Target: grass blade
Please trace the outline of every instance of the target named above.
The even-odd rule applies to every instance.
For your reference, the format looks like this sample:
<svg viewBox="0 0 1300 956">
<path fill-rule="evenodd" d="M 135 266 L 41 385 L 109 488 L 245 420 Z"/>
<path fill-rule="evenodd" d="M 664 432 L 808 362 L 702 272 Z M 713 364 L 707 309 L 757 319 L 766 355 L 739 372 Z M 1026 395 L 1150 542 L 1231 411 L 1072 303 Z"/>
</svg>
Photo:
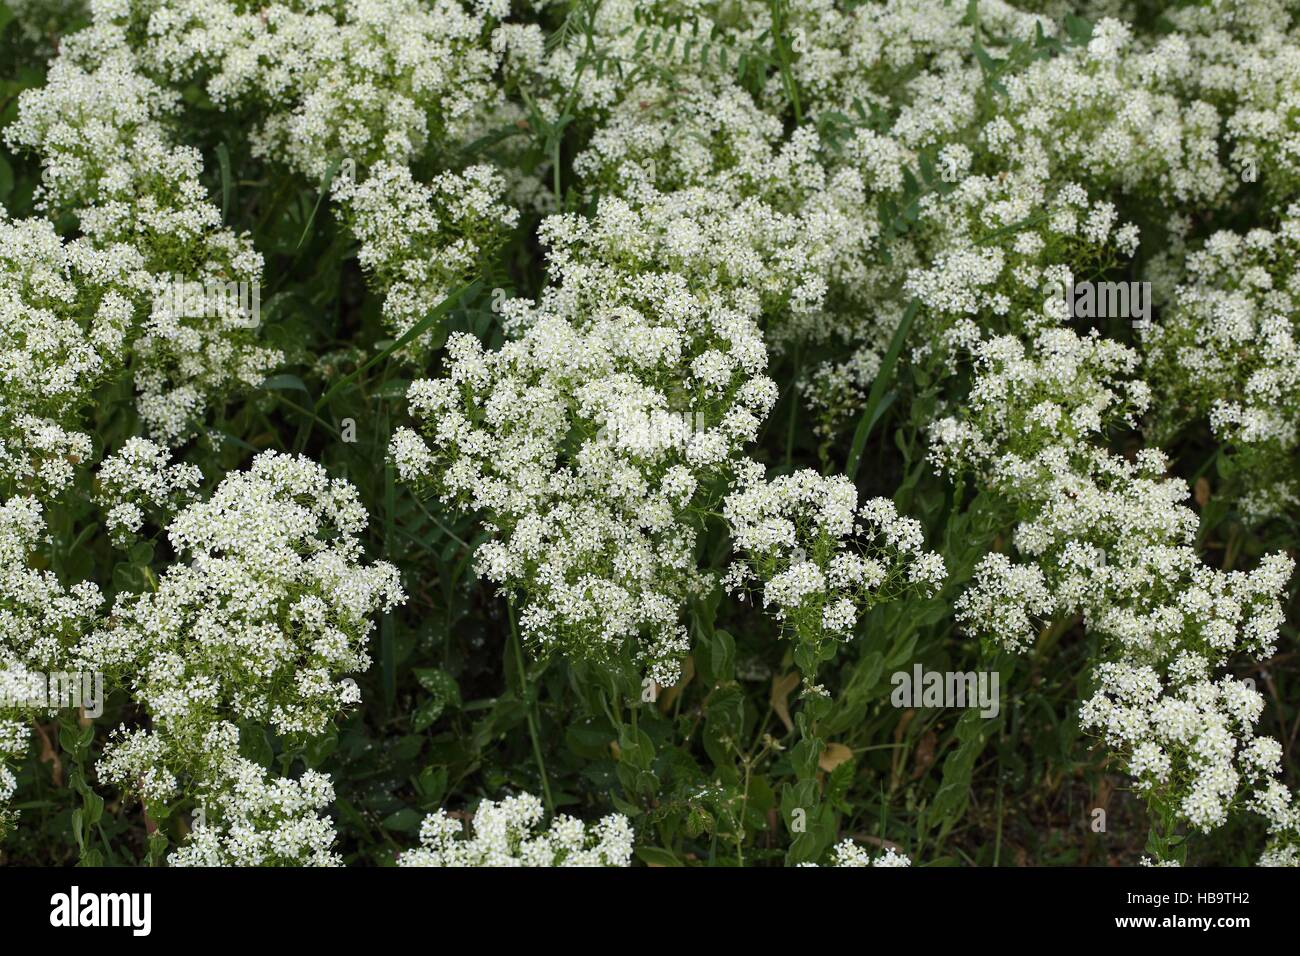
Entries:
<svg viewBox="0 0 1300 956">
<path fill-rule="evenodd" d="M 867 403 L 855 432 L 845 471 L 850 480 L 855 478 L 866 442 L 877 420 L 888 406 L 882 404 L 885 392 L 892 380 L 895 367 L 908 331 L 919 309 L 920 301 L 914 298 L 907 306 L 901 318 L 870 390 Z"/>
<path fill-rule="evenodd" d="M 233 190 L 233 177 L 229 150 L 224 142 L 215 147 L 221 175 L 222 203 L 222 223 L 226 225 L 229 221 L 229 212 Z"/>
<path fill-rule="evenodd" d="M 300 236 L 296 249 L 301 248 L 311 230 L 313 224 L 324 197 L 331 187 L 332 182 L 342 163 L 342 158 L 337 158 L 332 162 L 323 179 L 316 202 Z"/>
<path fill-rule="evenodd" d="M 452 292 L 427 315 L 399 338 L 381 352 L 337 382 L 318 400 L 315 407 L 319 411 L 334 394 L 361 374 L 399 349 L 426 331 L 449 312 L 456 304 L 465 299 L 474 299 L 482 285 L 482 278 L 476 278 L 469 283 Z"/>
</svg>

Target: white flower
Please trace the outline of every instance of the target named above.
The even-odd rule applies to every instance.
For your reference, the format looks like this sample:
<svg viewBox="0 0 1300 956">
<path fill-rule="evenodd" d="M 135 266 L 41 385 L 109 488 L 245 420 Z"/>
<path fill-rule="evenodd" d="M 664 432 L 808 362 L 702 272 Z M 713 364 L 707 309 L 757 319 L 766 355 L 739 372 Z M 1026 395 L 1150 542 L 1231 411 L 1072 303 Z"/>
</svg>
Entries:
<svg viewBox="0 0 1300 956">
<path fill-rule="evenodd" d="M 547 829 L 540 828 L 544 813 L 541 800 L 527 793 L 497 801 L 481 800 L 470 824 L 459 821 L 440 810 L 425 818 L 420 828 L 420 846 L 399 856 L 398 865 L 408 867 L 623 867 L 630 865 L 634 836 L 628 819 L 620 814 L 611 814 L 589 826 L 564 814 L 556 815 Z"/>
</svg>

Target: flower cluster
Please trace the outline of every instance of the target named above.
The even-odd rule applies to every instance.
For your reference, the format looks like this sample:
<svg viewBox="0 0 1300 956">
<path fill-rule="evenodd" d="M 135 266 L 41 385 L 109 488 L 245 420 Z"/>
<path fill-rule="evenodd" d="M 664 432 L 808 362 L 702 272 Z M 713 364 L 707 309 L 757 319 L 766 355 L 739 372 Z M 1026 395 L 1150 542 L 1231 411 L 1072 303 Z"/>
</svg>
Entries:
<svg viewBox="0 0 1300 956">
<path fill-rule="evenodd" d="M 330 846 L 312 813 L 329 802 L 328 784 L 313 776 L 296 784 L 276 779 L 265 783 L 238 754 L 239 732 L 231 718 L 301 737 L 319 734 L 342 709 L 360 702 L 359 690 L 351 675 L 368 669 L 371 615 L 405 600 L 395 567 L 382 562 L 364 567 L 358 537 L 367 521 L 354 489 L 306 459 L 269 452 L 255 458 L 248 471 L 229 474 L 208 499 L 188 505 L 167 526 L 171 547 L 186 560 L 169 565 L 150 591 L 119 594 L 108 622 L 80 641 L 75 654 L 85 668 L 107 672 L 149 711 L 154 730 L 120 737 L 106 749 L 104 774 L 149 802 L 162 803 L 177 795 L 181 779 L 210 802 L 213 819 L 195 859 L 210 859 L 218 832 L 227 852 L 263 854 L 244 834 L 260 822 L 271 829 L 258 840 L 274 842 L 284 814 L 309 813 L 301 841 L 316 859 Z"/>
<path fill-rule="evenodd" d="M 404 478 L 432 486 L 443 498 L 485 513 L 494 536 L 476 555 L 480 573 L 524 598 L 523 629 L 538 650 L 558 648 L 578 658 L 604 658 L 635 640 L 638 658 L 658 685 L 674 684 L 688 644 L 679 620 L 684 602 L 712 586 L 696 568 L 695 543 L 722 486 L 733 479 L 778 394 L 766 371 L 770 352 L 801 338 L 828 339 L 836 328 L 825 310 L 831 289 L 850 290 L 870 278 L 865 261 L 879 233 L 866 179 L 858 168 L 823 164 L 815 131 L 806 127 L 783 140 L 781 123 L 708 56 L 695 61 L 643 50 L 629 34 L 637 16 L 633 3 L 603 4 L 587 39 L 596 54 L 572 40 L 540 56 L 520 41 L 506 61 L 510 76 L 540 75 L 544 91 L 536 106 L 545 115 L 556 103 L 544 93 L 583 75 L 585 58 L 651 59 L 663 67 L 624 87 L 577 83 L 574 107 L 601 115 L 603 123 L 574 163 L 580 189 L 595 200 L 594 214 L 549 216 L 538 231 L 547 248 L 547 284 L 536 302 L 516 298 L 501 305 L 508 342 L 491 352 L 466 335 L 451 336 L 445 377 L 415 382 L 408 397 L 421 431 L 399 430 L 389 454 Z M 732 44 L 755 43 L 763 28 L 751 23 L 727 28 Z M 843 606 L 833 624 L 843 632 Z"/>
<path fill-rule="evenodd" d="M 33 51 L 60 33 L 43 85 L 23 91 L 3 139 L 39 167 L 34 219 L 0 218 L 0 714 L 0 806 L 12 797 L 32 709 L 11 705 L 40 669 L 103 670 L 144 719 L 113 732 L 97 777 L 143 800 L 153 819 L 190 808 L 194 819 L 176 864 L 336 864 L 326 775 L 279 776 L 250 756 L 251 733 L 290 753 L 358 701 L 375 615 L 405 600 L 396 568 L 362 559 L 367 516 L 359 490 L 305 457 L 265 451 L 232 472 L 238 448 L 312 448 L 328 406 L 275 405 L 306 416 L 294 446 L 247 427 L 289 382 L 286 354 L 336 382 L 339 363 L 354 364 L 366 400 L 406 394 L 410 423 L 380 437 L 399 480 L 481 520 L 472 567 L 513 604 L 530 651 L 621 671 L 629 661 L 682 702 L 692 633 L 708 633 L 721 591 L 763 604 L 792 642 L 806 688 L 880 602 L 931 598 L 947 583 L 956 529 L 971 518 L 969 485 L 1002 527 L 952 568 L 964 587 L 951 607 L 958 625 L 993 651 L 1030 649 L 1046 626 L 1081 626 L 1096 654 L 1080 724 L 1123 758 L 1161 833 L 1221 828 L 1240 807 L 1262 815 L 1273 837 L 1260 862 L 1297 863 L 1300 810 L 1281 780 L 1282 744 L 1255 734 L 1264 700 L 1238 672 L 1277 653 L 1293 559 L 1262 537 L 1208 564 L 1220 503 L 1247 519 L 1245 534 L 1295 528 L 1300 418 L 1297 251 L 1300 235 L 1300 22 L 1284 0 L 1218 0 L 1159 11 L 1119 0 L 647 3 L 509 4 L 501 0 L 95 0 L 12 5 Z M 439 810 L 403 865 L 628 865 L 633 834 L 627 817 L 543 822 L 542 803 L 528 795 L 479 803 L 471 831 Z M 307 221 L 314 193 L 332 205 L 339 238 L 327 254 L 348 314 L 307 333 L 280 314 L 263 330 L 259 306 L 210 309 L 205 289 L 253 289 Z M 700 715 L 722 793 L 749 710 L 743 689 L 720 672 Z M 866 440 L 904 451 L 906 475 L 882 468 L 864 505 L 839 448 L 855 424 L 854 469 Z M 812 728 L 833 704 L 808 701 L 787 763 L 810 802 L 823 743 Z M 320 341 L 375 329 L 374 316 L 406 367 L 372 396 L 359 358 L 386 343 Z M 96 584 L 64 573 L 112 550 L 92 538 L 99 526 L 131 563 Z M 751 824 L 751 772 L 785 745 L 761 734 L 762 758 L 746 752 L 736 855 Z M 282 186 L 253 234 L 232 228 L 269 181 Z M 832 849 L 835 865 L 908 865 L 844 841 Z M 825 814 L 797 852 L 825 860 L 832 838 Z M 1077 312 L 1076 285 L 1105 286 L 1107 309 Z M 645 759 L 625 806 L 664 783 Z M 822 471 L 804 467 L 800 422 L 814 433 Z M 246 129 L 245 142 L 194 133 L 211 121 Z M 354 312 L 350 258 L 374 296 Z M 784 465 L 764 431 L 780 402 Z M 1207 442 L 1220 447 L 1198 472 L 1182 451 Z M 654 750 L 637 740 L 620 750 L 620 772 Z M 1188 484 L 1214 464 L 1222 482 L 1209 509 L 1205 481 Z M 536 696 L 522 692 L 538 762 Z M 389 525 L 403 513 L 388 485 Z"/>
<path fill-rule="evenodd" d="M 196 497 L 203 478 L 202 472 L 194 465 L 172 464 L 166 450 L 146 439 L 130 438 L 117 452 L 101 461 L 97 474 L 99 484 L 97 498 L 106 511 L 105 522 L 114 543 L 120 547 L 129 545 L 140 531 L 147 516 L 155 526 L 165 526 L 172 517 Z"/>
<path fill-rule="evenodd" d="M 65 243 L 46 219 L 10 220 L 0 207 L 0 325 L 5 331 L 0 357 L 0 488 L 46 496 L 56 495 L 73 480 L 76 464 L 92 458 L 92 439 L 79 429 L 80 415 L 92 389 L 120 366 L 133 314 L 132 295 L 145 278 L 138 256 L 123 248 L 100 250 L 83 238 Z"/>
<path fill-rule="evenodd" d="M 203 163 L 197 149 L 173 144 L 167 121 L 178 111 L 178 95 L 145 76 L 122 28 L 107 19 L 66 39 L 43 88 L 23 92 L 18 120 L 4 131 L 9 144 L 36 152 L 43 164 L 42 207 L 51 213 L 75 213 L 83 231 L 86 280 L 72 283 L 70 294 L 80 300 L 96 295 L 96 288 L 112 281 L 126 287 L 104 297 L 102 306 L 118 346 L 128 333 L 135 359 L 138 412 L 158 440 L 177 445 L 195 434 L 206 410 L 231 391 L 256 386 L 281 356 L 277 351 L 257 346 L 248 318 L 240 314 L 192 315 L 175 291 L 184 284 L 259 283 L 263 260 L 248 240 L 221 226 L 221 210 L 209 201 L 199 178 Z"/>
<path fill-rule="evenodd" d="M 1291 205 L 1277 230 L 1255 229 L 1243 235 L 1220 230 L 1186 258 L 1184 283 L 1178 286 L 1166 320 L 1149 329 L 1143 340 L 1144 358 L 1154 387 L 1167 399 L 1152 431 L 1166 442 L 1190 422 L 1207 420 L 1215 436 L 1235 447 L 1233 472 L 1239 477 L 1243 511 L 1257 519 L 1277 516 L 1300 501 L 1291 461 L 1300 441 L 1300 346 L 1295 329 L 1300 310 L 1300 205 Z"/>
<path fill-rule="evenodd" d="M 1140 792 L 1168 792 L 1182 818 L 1203 831 L 1222 825 L 1244 784 L 1254 791 L 1248 803 L 1267 817 L 1274 828 L 1293 831 L 1299 819 L 1288 790 L 1279 782 L 1281 748 L 1276 740 L 1254 736 L 1254 725 L 1265 705 L 1262 697 L 1248 684 L 1230 677 L 1210 681 L 1208 660 L 1191 652 L 1184 652 L 1168 666 L 1167 682 L 1155 668 L 1122 661 L 1103 663 L 1097 670 L 1098 689 L 1081 710 L 1082 726 L 1098 731 L 1112 748 L 1128 754 L 1129 770 Z"/>
<path fill-rule="evenodd" d="M 911 866 L 911 860 L 907 855 L 899 853 L 892 847 L 887 847 L 884 853 L 873 856 L 850 839 L 845 839 L 833 847 L 831 865 L 837 867 L 879 867 L 894 868 Z M 819 864 L 809 862 L 800 865 L 814 867 Z"/>
<path fill-rule="evenodd" d="M 736 547 L 747 555 L 731 565 L 726 581 L 726 589 L 744 591 L 751 580 L 762 582 L 762 604 L 807 647 L 811 662 L 833 653 L 835 642 L 851 638 L 862 612 L 910 587 L 929 595 L 942 585 L 946 577 L 942 557 L 925 549 L 923 530 L 917 520 L 899 516 L 889 499 L 876 498 L 858 507 L 856 487 L 843 476 L 822 477 L 810 469 L 764 482 L 761 465 L 752 464 L 741 472 L 738 489 L 725 499 L 724 510 Z M 805 681 L 810 678 L 816 666 L 805 668 Z"/>
<path fill-rule="evenodd" d="M 143 70 L 174 85 L 198 76 L 218 108 L 252 110 L 258 124 L 251 134 L 252 153 L 316 181 L 329 181 L 346 223 L 361 244 L 360 261 L 374 275 L 392 333 L 399 336 L 474 272 L 477 261 L 516 221 L 515 211 L 501 201 L 505 186 L 501 175 L 484 164 L 437 175 L 427 184 L 416 180 L 411 168 L 432 145 L 463 140 L 503 98 L 493 78 L 501 54 L 486 41 L 501 3 L 477 3 L 472 11 L 457 0 L 440 0 L 431 6 L 411 0 L 267 4 L 255 10 L 236 3 L 181 0 L 112 10 L 100 22 L 143 29 L 147 40 L 137 54 Z"/>
<path fill-rule="evenodd" d="M 519 794 L 498 801 L 481 800 L 469 824 L 440 810 L 425 818 L 420 829 L 420 846 L 402 854 L 397 863 L 404 867 L 627 867 L 631 862 L 633 834 L 628 819 L 620 814 L 612 814 L 589 826 L 572 817 L 559 813 L 545 830 L 539 829 L 543 819 L 543 802 L 530 794 Z"/>
<path fill-rule="evenodd" d="M 27 751 L 30 729 L 28 723 L 56 708 L 31 707 L 31 702 L 45 700 L 44 682 L 48 674 L 72 671 L 73 649 L 82 634 L 96 623 L 104 597 L 94 583 L 84 582 L 67 589 L 51 571 L 33 568 L 32 557 L 43 548 L 45 525 L 41 504 L 33 497 L 15 497 L 0 504 L 0 836 L 5 832 L 15 816 L 6 807 L 17 783 L 9 762 Z"/>
<path fill-rule="evenodd" d="M 505 185 L 500 175 L 489 166 L 471 166 L 461 173 L 443 173 L 427 185 L 414 181 L 408 167 L 380 161 L 361 182 L 346 178 L 335 181 L 332 197 L 343 204 L 346 223 L 361 244 L 358 261 L 373 275 L 377 290 L 384 294 L 384 316 L 394 335 L 404 334 L 450 293 L 473 275 L 485 248 L 491 245 L 494 236 L 517 224 L 517 211 L 499 201 Z"/>
<path fill-rule="evenodd" d="M 1280 600 L 1295 563 L 1284 554 L 1270 555 L 1253 572 L 1221 571 L 1205 565 L 1193 548 L 1199 519 L 1183 502 L 1190 495 L 1185 481 L 1166 477 L 1167 459 L 1155 449 L 1141 449 L 1130 462 L 1102 445 L 1108 427 L 1129 422 L 1148 400 L 1146 384 L 1127 378 L 1137 367 L 1137 355 L 1115 343 L 1060 328 L 1039 330 L 1033 354 L 1012 336 L 989 340 L 975 348 L 976 373 L 967 414 L 935 424 L 933 458 L 942 468 L 977 470 L 986 484 L 1015 503 L 1022 518 L 1013 535 L 1014 546 L 1030 563 L 1015 563 L 1003 554 L 990 554 L 978 565 L 973 584 L 957 603 L 958 616 L 972 632 L 1017 651 L 1033 644 L 1040 620 L 1081 614 L 1085 627 L 1103 638 L 1103 661 L 1095 673 L 1101 689 L 1083 708 L 1082 722 L 1128 758 L 1130 771 L 1172 819 L 1205 829 L 1222 824 L 1244 785 L 1254 787 L 1250 805 L 1265 812 L 1275 826 L 1295 828 L 1287 793 L 1276 780 L 1277 760 L 1264 760 L 1269 741 L 1250 741 L 1263 702 L 1227 677 L 1215 682 L 1211 669 L 1222 669 L 1234 653 L 1272 656 L 1283 619 Z M 1238 747 L 1250 762 L 1249 775 L 1232 768 Z M 1163 687 L 1161 676 L 1167 669 L 1174 681 Z"/>
<path fill-rule="evenodd" d="M 253 7 L 227 0 L 153 0 L 147 3 L 105 2 L 97 4 L 98 22 L 140 31 L 144 41 L 138 55 L 145 68 L 173 85 L 199 75 L 212 102 L 224 108 L 253 104 L 260 114 L 251 138 L 257 154 L 281 161 L 319 182 L 335 160 L 348 157 L 361 167 L 385 161 L 404 166 L 417 159 L 429 143 L 463 137 L 485 103 L 500 101 L 499 87 L 491 81 L 499 57 L 485 41 L 494 18 L 503 13 L 501 0 L 479 0 L 472 10 L 458 0 L 393 0 L 272 2 Z"/>
<path fill-rule="evenodd" d="M 497 351 L 486 351 L 472 335 L 456 334 L 447 342 L 447 376 L 413 383 L 407 396 L 424 436 L 405 428 L 395 434 L 389 450 L 402 478 L 431 484 L 444 500 L 485 512 L 496 535 L 476 555 L 480 574 L 528 599 L 522 618 L 525 633 L 540 649 L 558 647 L 579 657 L 603 657 L 636 638 L 645 639 L 639 653 L 660 685 L 674 684 L 687 645 L 678 618 L 682 601 L 707 587 L 693 560 L 699 517 L 712 482 L 729 475 L 745 442 L 753 441 L 777 394 L 766 374 L 767 352 L 757 322 L 761 302 L 746 280 L 718 272 L 717 263 L 731 256 L 723 236 L 760 232 L 746 210 L 712 208 L 707 197 L 676 194 L 639 209 L 619 199 L 602 200 L 593 220 L 553 216 L 544 227 L 554 279 L 537 303 L 516 299 L 502 303 L 507 322 L 518 334 Z"/>
<path fill-rule="evenodd" d="M 151 592 L 119 595 L 109 625 L 84 640 L 78 653 L 97 668 L 126 676 L 136 699 L 148 707 L 157 727 L 190 741 L 224 714 L 263 723 L 282 733 L 318 733 L 339 709 L 358 700 L 356 686 L 345 677 L 369 667 L 366 638 L 373 625 L 369 616 L 404 600 L 395 568 L 383 562 L 363 567 L 358 536 L 367 521 L 353 488 L 306 459 L 266 452 L 254 459 L 248 471 L 229 474 L 207 500 L 188 505 L 167 527 L 171 546 L 189 561 L 170 564 Z"/>
</svg>

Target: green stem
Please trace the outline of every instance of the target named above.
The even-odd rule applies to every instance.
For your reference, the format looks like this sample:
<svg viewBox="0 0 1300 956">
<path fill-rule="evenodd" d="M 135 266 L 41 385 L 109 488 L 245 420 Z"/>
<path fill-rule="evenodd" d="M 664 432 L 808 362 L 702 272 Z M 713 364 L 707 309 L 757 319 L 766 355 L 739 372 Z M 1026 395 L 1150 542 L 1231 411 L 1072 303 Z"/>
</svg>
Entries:
<svg viewBox="0 0 1300 956">
<path fill-rule="evenodd" d="M 521 646 L 516 626 L 512 602 L 508 602 L 508 614 L 510 623 L 511 639 L 519 674 L 521 692 L 526 698 L 526 716 L 534 755 L 542 782 L 544 801 L 548 814 L 553 813 L 554 805 L 539 739 L 536 712 L 536 699 L 528 699 L 528 684 Z"/>
<path fill-rule="evenodd" d="M 442 521 L 433 514 L 425 505 L 418 495 L 414 495 L 413 499 L 424 515 L 430 519 L 438 528 L 466 549 L 471 549 L 471 546 L 453 531 Z"/>
<path fill-rule="evenodd" d="M 778 56 L 782 80 L 794 112 L 796 126 L 801 126 L 803 122 L 798 86 L 793 74 L 790 61 L 790 51 L 785 34 L 786 22 L 785 10 L 783 0 L 775 0 L 772 5 L 772 29 L 774 46 Z"/>
<path fill-rule="evenodd" d="M 798 409 L 798 388 L 800 376 L 800 347 L 796 344 L 794 356 L 795 371 L 790 387 L 790 410 L 788 424 L 786 446 L 786 467 L 791 468 Z"/>
</svg>

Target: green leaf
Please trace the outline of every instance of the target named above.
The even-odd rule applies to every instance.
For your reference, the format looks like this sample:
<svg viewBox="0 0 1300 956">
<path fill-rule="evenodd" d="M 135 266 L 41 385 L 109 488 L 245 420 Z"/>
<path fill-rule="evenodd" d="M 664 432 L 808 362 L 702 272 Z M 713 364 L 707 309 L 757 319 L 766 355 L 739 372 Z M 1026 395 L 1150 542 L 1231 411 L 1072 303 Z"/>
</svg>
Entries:
<svg viewBox="0 0 1300 956">
<path fill-rule="evenodd" d="M 381 352 L 334 384 L 316 403 L 316 411 L 320 410 L 332 396 L 362 373 L 386 358 L 398 349 L 419 336 L 450 311 L 460 300 L 471 300 L 477 295 L 483 284 L 482 278 L 476 278 L 450 294 L 426 316 L 414 325 L 404 334 Z"/>
<path fill-rule="evenodd" d="M 338 732 L 331 728 L 328 732 L 314 737 L 306 743 L 303 753 L 306 764 L 313 769 L 320 767 L 337 748 L 339 741 Z"/>
<path fill-rule="evenodd" d="M 977 39 L 973 46 L 974 54 L 989 85 L 1000 92 L 1005 94 L 1005 89 L 998 79 L 998 74 L 1004 64 L 994 61 Z"/>
<path fill-rule="evenodd" d="M 65 722 L 60 726 L 59 737 L 60 744 L 65 751 L 73 755 L 79 762 L 83 759 L 89 747 L 90 740 L 93 739 L 93 724 L 90 728 L 90 737 L 86 736 L 82 730 L 73 723 Z"/>
<path fill-rule="evenodd" d="M 572 752 L 585 760 L 609 759 L 611 755 L 610 744 L 615 738 L 615 733 L 605 721 L 588 720 L 588 722 L 571 724 L 565 732 L 566 743 Z"/>
<path fill-rule="evenodd" d="M 942 781 L 931 806 L 931 813 L 945 824 L 953 824 L 964 812 L 967 806 L 975 762 L 1000 723 L 997 719 L 985 719 L 975 710 L 967 710 L 958 721 L 955 735 L 960 742 L 944 761 Z"/>
<path fill-rule="evenodd" d="M 435 722 L 445 709 L 445 702 L 439 699 L 431 698 L 419 705 L 412 716 L 412 731 L 418 733 L 424 731 Z"/>
<path fill-rule="evenodd" d="M 1067 14 L 1064 21 L 1067 33 L 1072 43 L 1077 46 L 1085 45 L 1090 41 L 1093 31 L 1093 24 L 1086 19 L 1072 14 Z"/>
<path fill-rule="evenodd" d="M 735 642 L 731 635 L 724 630 L 719 629 L 714 632 L 710 649 L 710 656 L 711 672 L 715 682 L 720 683 L 733 679 L 735 666 Z"/>
<path fill-rule="evenodd" d="M 419 830 L 423 817 L 418 811 L 408 808 L 404 808 L 387 816 L 382 822 L 382 826 L 386 829 L 406 833 L 413 833 Z"/>
<path fill-rule="evenodd" d="M 155 831 L 149 836 L 148 843 L 147 861 L 149 866 L 158 866 L 162 864 L 169 842 L 167 834 L 160 829 Z"/>
<path fill-rule="evenodd" d="M 390 400 L 400 400 L 404 398 L 409 390 L 411 383 L 410 379 L 394 379 L 386 382 L 371 393 L 372 397 Z"/>
<path fill-rule="evenodd" d="M 233 179 L 230 156 L 226 143 L 217 144 L 216 150 L 221 176 L 222 202 L 222 224 L 229 223 L 229 212 L 233 190 Z"/>
<path fill-rule="evenodd" d="M 891 380 L 908 331 L 920 307 L 920 300 L 914 298 L 907 306 L 899 322 L 868 395 L 868 399 L 854 436 L 845 470 L 846 475 L 851 480 L 856 477 L 862 452 L 871 432 L 887 405 L 881 407 L 884 393 Z"/>
<path fill-rule="evenodd" d="M 415 668 L 414 673 L 421 686 L 430 693 L 430 697 L 419 706 L 413 717 L 413 732 L 421 732 L 437 720 L 447 707 L 460 707 L 462 703 L 460 692 L 456 681 L 449 673 L 440 668 Z"/>
<path fill-rule="evenodd" d="M 660 867 L 683 867 L 682 863 L 668 850 L 656 847 L 638 847 L 635 851 L 636 856 L 648 865 Z"/>
<path fill-rule="evenodd" d="M 88 790 L 83 796 L 83 810 L 85 823 L 88 827 L 95 826 L 103 816 L 104 801 L 102 797 L 92 791 Z"/>
<path fill-rule="evenodd" d="M 735 764 L 731 754 L 743 747 L 744 711 L 744 695 L 734 683 L 711 694 L 707 705 L 703 740 L 705 749 L 720 775 L 725 779 L 732 780 L 736 778 Z"/>
<path fill-rule="evenodd" d="M 309 395 L 311 395 L 306 385 L 298 376 L 291 374 L 277 374 L 266 379 L 262 384 L 263 388 L 269 390 L 297 390 Z"/>
<path fill-rule="evenodd" d="M 456 679 L 440 667 L 415 667 L 415 679 L 420 681 L 420 686 L 433 695 L 442 698 L 455 706 L 460 706 L 460 687 L 456 683 Z"/>
<path fill-rule="evenodd" d="M 0 201 L 7 199 L 14 187 L 15 180 L 13 170 L 8 161 L 2 156 L 0 156 Z"/>
<path fill-rule="evenodd" d="M 139 567 L 149 567 L 153 561 L 154 555 L 154 547 L 152 543 L 147 541 L 140 541 L 131 547 L 129 554 L 129 558 L 132 565 Z"/>
<path fill-rule="evenodd" d="M 225 441 L 228 441 L 244 450 L 256 454 L 262 450 L 252 445 L 243 439 L 220 429 L 215 428 L 211 430 L 212 434 L 219 436 Z"/>
<path fill-rule="evenodd" d="M 331 186 L 332 182 L 343 162 L 343 157 L 337 157 L 329 166 L 321 183 L 316 201 L 304 227 L 302 234 L 295 248 L 300 248 L 310 232 L 320 206 Z"/>
<path fill-rule="evenodd" d="M 649 770 L 653 764 L 655 753 L 655 747 L 649 736 L 642 730 L 634 730 L 629 726 L 625 725 L 620 731 L 619 738 L 619 762 L 642 771 Z"/>
<path fill-rule="evenodd" d="M 686 834 L 693 839 L 706 832 L 711 833 L 715 826 L 715 822 L 711 814 L 703 808 L 698 806 L 691 806 L 686 823 Z"/>
<path fill-rule="evenodd" d="M 449 776 L 447 767 L 429 767 L 425 768 L 412 782 L 426 805 L 435 805 L 440 804 L 446 792 Z"/>
<path fill-rule="evenodd" d="M 1030 214 L 1023 219 L 1003 226 L 984 234 L 977 240 L 976 244 L 982 246 L 989 245 L 1024 229 L 1040 223 L 1045 219 L 1047 214 L 1042 211 Z"/>
<path fill-rule="evenodd" d="M 251 724 L 245 724 L 240 727 L 239 751 L 242 756 L 264 767 L 270 767 L 274 761 L 274 750 L 270 739 L 266 731 L 261 727 Z"/>
</svg>

